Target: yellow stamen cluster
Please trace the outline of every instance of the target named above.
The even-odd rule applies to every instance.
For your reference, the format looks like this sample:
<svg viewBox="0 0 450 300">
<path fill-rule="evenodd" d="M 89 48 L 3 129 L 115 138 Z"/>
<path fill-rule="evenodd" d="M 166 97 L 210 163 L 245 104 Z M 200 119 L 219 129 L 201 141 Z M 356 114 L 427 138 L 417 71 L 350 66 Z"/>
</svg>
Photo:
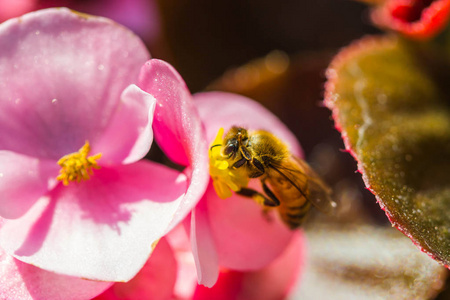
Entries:
<svg viewBox="0 0 450 300">
<path fill-rule="evenodd" d="M 243 187 L 247 187 L 249 179 L 244 169 L 232 169 L 228 158 L 223 156 L 221 152 L 223 141 L 223 137 L 224 129 L 221 127 L 215 139 L 211 145 L 209 153 L 210 163 L 210 174 L 213 180 L 213 185 L 218 196 L 223 199 L 232 196 L 232 191 L 239 191 Z"/>
<path fill-rule="evenodd" d="M 61 166 L 60 174 L 58 175 L 57 180 L 62 181 L 64 185 L 68 185 L 72 181 L 80 182 L 82 180 L 88 180 L 93 173 L 93 169 L 101 169 L 97 162 L 97 160 L 101 158 L 102 154 L 100 153 L 88 157 L 90 150 L 90 146 L 88 141 L 86 141 L 82 148 L 80 148 L 78 152 L 75 152 L 64 156 L 57 162 L 59 166 Z"/>
</svg>

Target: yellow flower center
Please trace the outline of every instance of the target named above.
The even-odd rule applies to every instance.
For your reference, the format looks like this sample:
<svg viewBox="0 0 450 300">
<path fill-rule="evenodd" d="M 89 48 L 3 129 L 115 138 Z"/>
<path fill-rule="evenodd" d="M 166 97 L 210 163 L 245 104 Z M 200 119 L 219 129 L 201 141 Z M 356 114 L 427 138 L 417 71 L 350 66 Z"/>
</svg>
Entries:
<svg viewBox="0 0 450 300">
<path fill-rule="evenodd" d="M 223 141 L 224 128 L 220 128 L 218 133 L 210 148 L 209 154 L 210 162 L 210 174 L 213 181 L 213 185 L 218 196 L 223 199 L 232 196 L 232 191 L 239 191 L 243 187 L 247 187 L 249 179 L 244 169 L 245 168 L 232 169 L 228 158 L 223 156 L 221 152 Z"/>
<path fill-rule="evenodd" d="M 72 181 L 80 182 L 82 180 L 88 180 L 93 173 L 93 169 L 101 169 L 97 162 L 97 160 L 101 158 L 102 154 L 100 153 L 88 157 L 90 150 L 90 146 L 88 141 L 86 141 L 82 148 L 80 148 L 78 152 L 75 152 L 64 156 L 57 162 L 59 166 L 61 166 L 60 174 L 58 175 L 57 180 L 62 181 L 64 185 L 68 185 Z"/>
</svg>

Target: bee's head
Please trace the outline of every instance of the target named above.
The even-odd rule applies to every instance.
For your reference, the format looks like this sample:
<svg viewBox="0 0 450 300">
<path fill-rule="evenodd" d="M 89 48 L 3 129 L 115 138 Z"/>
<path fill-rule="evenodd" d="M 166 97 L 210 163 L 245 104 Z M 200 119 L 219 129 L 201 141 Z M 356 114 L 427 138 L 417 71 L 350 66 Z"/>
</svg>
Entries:
<svg viewBox="0 0 450 300">
<path fill-rule="evenodd" d="M 240 147 L 247 142 L 248 138 L 248 134 L 247 130 L 241 127 L 239 127 L 233 126 L 227 133 L 224 140 L 223 153 L 223 155 L 229 158 L 234 158 L 238 152 Z"/>
</svg>

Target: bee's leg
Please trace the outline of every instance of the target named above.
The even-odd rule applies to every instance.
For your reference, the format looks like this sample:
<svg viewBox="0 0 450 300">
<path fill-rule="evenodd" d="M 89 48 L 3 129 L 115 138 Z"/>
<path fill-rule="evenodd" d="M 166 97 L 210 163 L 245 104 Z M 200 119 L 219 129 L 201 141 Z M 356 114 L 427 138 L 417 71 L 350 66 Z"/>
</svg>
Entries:
<svg viewBox="0 0 450 300">
<path fill-rule="evenodd" d="M 254 168 L 255 170 L 251 172 L 252 173 L 248 176 L 252 178 L 257 178 L 265 174 L 265 169 L 263 165 L 258 159 L 254 158 L 251 161 L 252 165 L 256 168 Z"/>
<path fill-rule="evenodd" d="M 251 198 L 261 205 L 267 206 L 266 203 L 271 201 L 271 200 L 261 193 L 255 190 L 248 188 L 242 188 L 237 192 L 236 193 L 238 194 L 245 197 Z"/>
<path fill-rule="evenodd" d="M 245 158 L 247 160 L 251 160 L 252 158 L 251 154 L 247 148 L 243 144 L 240 148 L 240 151 L 244 159 Z"/>
<path fill-rule="evenodd" d="M 248 160 L 244 157 L 245 158 L 242 158 L 234 163 L 232 166 L 233 169 L 236 169 L 242 167 L 247 161 Z"/>
<path fill-rule="evenodd" d="M 249 188 L 241 188 L 240 190 L 236 192 L 238 194 L 245 197 L 251 198 L 260 197 L 264 197 L 265 199 L 265 196 L 257 191 Z"/>
<path fill-rule="evenodd" d="M 264 205 L 274 207 L 281 205 L 279 200 L 270 189 L 265 182 L 266 181 L 261 181 L 263 190 L 264 192 L 268 197 L 268 199 L 266 196 L 266 201 L 264 201 Z"/>
</svg>

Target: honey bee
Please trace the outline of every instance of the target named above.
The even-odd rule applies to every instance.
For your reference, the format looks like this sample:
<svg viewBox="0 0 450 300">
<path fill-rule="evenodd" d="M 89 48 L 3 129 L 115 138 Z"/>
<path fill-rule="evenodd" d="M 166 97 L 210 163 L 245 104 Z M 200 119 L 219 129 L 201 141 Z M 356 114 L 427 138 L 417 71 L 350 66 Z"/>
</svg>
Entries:
<svg viewBox="0 0 450 300">
<path fill-rule="evenodd" d="M 327 213 L 332 213 L 336 207 L 336 203 L 331 198 L 331 190 L 307 164 L 307 163 L 291 154 L 287 146 L 277 137 L 268 131 L 262 130 L 249 131 L 244 128 L 234 126 L 224 136 L 223 143 L 212 145 L 211 149 L 217 146 L 221 146 L 221 155 L 229 164 L 229 169 L 243 172 L 249 178 L 259 178 L 262 185 L 262 193 L 245 186 L 236 191 L 240 195 L 257 199 L 265 206 L 276 208 L 283 222 L 291 229 L 295 229 L 301 226 L 312 204 L 321 211 Z"/>
</svg>

